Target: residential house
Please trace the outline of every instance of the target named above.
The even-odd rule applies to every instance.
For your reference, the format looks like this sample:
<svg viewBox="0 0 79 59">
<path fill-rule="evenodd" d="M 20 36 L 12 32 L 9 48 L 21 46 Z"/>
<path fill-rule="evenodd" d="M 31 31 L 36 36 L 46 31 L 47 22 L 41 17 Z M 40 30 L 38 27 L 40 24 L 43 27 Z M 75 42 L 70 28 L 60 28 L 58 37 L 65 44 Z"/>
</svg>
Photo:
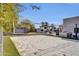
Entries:
<svg viewBox="0 0 79 59">
<path fill-rule="evenodd" d="M 79 39 L 79 16 L 75 16 L 77 17 L 73 17 L 65 18 L 63 21 L 63 31 L 62 32 L 64 33 L 59 35 L 66 37 L 70 37 L 75 38 L 73 37 L 77 38 L 78 37 Z M 71 36 L 71 34 L 72 34 L 72 35 Z"/>
<path fill-rule="evenodd" d="M 37 28 L 37 32 L 46 33 L 52 33 L 54 30 L 54 25 L 52 24 L 50 25 L 46 22 L 42 22 L 38 29 Z"/>
<path fill-rule="evenodd" d="M 24 20 L 22 21 L 18 24 L 17 25 L 15 29 L 15 33 L 25 33 L 29 32 L 32 28 L 31 29 L 32 25 L 31 22 L 28 20 Z"/>
</svg>

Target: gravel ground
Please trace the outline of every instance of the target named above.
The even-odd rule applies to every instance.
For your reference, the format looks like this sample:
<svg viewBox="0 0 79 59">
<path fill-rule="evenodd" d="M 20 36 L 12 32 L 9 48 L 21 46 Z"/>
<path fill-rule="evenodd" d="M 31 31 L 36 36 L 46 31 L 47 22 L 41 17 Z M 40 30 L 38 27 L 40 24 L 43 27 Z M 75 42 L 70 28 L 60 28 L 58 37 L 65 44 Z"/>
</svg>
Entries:
<svg viewBox="0 0 79 59">
<path fill-rule="evenodd" d="M 11 38 L 14 43 L 20 54 L 20 55 L 25 56 L 79 56 L 79 40 L 75 40 L 63 38 L 55 37 L 51 36 L 37 35 L 32 35 L 30 36 L 15 36 L 11 37 Z"/>
</svg>

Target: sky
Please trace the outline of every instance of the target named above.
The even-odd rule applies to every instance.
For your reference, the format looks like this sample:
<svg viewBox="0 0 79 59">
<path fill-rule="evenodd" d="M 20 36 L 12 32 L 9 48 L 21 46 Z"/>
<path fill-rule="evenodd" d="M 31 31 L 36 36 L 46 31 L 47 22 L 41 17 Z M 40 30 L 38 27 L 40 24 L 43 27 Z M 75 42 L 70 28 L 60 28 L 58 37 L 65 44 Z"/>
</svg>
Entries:
<svg viewBox="0 0 79 59">
<path fill-rule="evenodd" d="M 50 24 L 60 25 L 63 24 L 63 19 L 66 18 L 72 17 L 79 16 L 79 4 L 75 4 L 69 3 L 71 4 L 65 3 L 66 4 L 62 3 L 64 4 L 60 3 L 61 4 L 55 3 L 25 3 L 27 4 L 22 4 L 24 8 L 24 10 L 23 11 L 19 13 L 20 17 L 20 20 L 27 19 L 28 19 L 33 23 L 41 23 L 42 21 L 45 22 L 45 21 L 49 23 Z M 40 7 L 40 10 L 31 10 L 33 9 L 29 6 L 31 5 L 35 5 Z"/>
</svg>

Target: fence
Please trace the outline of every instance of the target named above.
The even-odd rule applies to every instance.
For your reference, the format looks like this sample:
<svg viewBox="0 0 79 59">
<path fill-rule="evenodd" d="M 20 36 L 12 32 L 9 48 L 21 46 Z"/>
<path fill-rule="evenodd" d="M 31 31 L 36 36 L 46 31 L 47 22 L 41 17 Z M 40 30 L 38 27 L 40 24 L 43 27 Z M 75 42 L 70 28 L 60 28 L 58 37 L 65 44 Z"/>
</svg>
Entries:
<svg viewBox="0 0 79 59">
<path fill-rule="evenodd" d="M 0 55 L 4 54 L 3 53 L 3 33 L 0 29 Z"/>
</svg>

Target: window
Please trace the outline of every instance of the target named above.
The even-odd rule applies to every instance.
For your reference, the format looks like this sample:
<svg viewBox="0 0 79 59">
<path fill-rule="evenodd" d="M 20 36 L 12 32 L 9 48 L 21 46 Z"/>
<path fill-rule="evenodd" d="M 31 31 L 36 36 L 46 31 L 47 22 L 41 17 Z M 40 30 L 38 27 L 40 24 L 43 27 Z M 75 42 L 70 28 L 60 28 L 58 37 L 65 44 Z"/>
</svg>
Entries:
<svg viewBox="0 0 79 59">
<path fill-rule="evenodd" d="M 43 31 L 43 29 L 40 30 Z"/>
<path fill-rule="evenodd" d="M 79 28 L 74 28 L 74 33 L 79 33 Z"/>
<path fill-rule="evenodd" d="M 44 27 L 44 29 L 47 29 L 47 27 Z"/>
</svg>

